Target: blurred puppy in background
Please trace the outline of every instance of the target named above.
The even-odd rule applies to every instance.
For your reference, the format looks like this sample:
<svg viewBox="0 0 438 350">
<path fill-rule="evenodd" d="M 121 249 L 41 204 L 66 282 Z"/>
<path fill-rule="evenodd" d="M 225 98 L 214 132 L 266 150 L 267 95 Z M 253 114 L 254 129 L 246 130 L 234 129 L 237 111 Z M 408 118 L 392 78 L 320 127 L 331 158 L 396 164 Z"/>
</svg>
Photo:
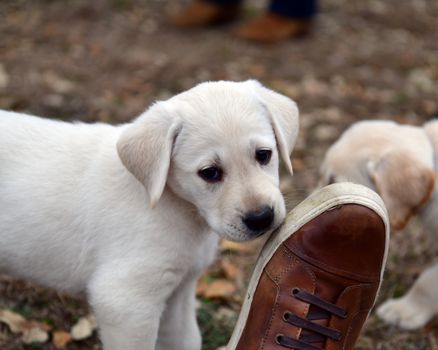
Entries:
<svg viewBox="0 0 438 350">
<path fill-rule="evenodd" d="M 435 186 L 437 173 L 435 168 L 438 158 L 438 121 L 432 121 L 421 127 L 400 124 L 390 121 L 363 121 L 355 124 L 345 131 L 341 137 L 329 148 L 321 167 L 321 185 L 337 182 L 349 181 L 365 185 L 379 193 L 387 207 L 392 228 L 398 230 L 403 229 L 413 215 L 418 215 L 427 230 L 438 231 L 438 198 Z M 438 264 L 423 272 L 406 295 L 401 298 L 388 300 L 378 308 L 377 313 L 387 323 L 394 324 L 406 329 L 414 329 L 425 325 L 434 315 L 438 314 L 438 295 L 437 290 Z"/>
</svg>

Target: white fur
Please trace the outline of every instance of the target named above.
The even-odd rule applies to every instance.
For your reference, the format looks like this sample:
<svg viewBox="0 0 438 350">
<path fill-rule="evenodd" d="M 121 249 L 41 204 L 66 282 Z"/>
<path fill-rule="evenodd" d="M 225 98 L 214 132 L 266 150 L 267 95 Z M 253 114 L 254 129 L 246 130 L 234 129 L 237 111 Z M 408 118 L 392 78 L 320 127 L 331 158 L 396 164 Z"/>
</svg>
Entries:
<svg viewBox="0 0 438 350">
<path fill-rule="evenodd" d="M 392 229 L 402 229 L 406 224 L 412 215 L 417 215 L 429 232 L 438 231 L 438 189 L 434 188 L 437 178 L 436 166 L 438 158 L 438 121 L 432 121 L 421 127 L 400 124 L 390 121 L 362 121 L 351 126 L 328 151 L 321 168 L 321 185 L 333 182 L 350 181 L 369 186 L 381 195 L 388 209 Z M 438 297 L 436 284 L 438 280 L 438 264 L 423 272 L 406 295 L 401 298 L 388 300 L 378 308 L 377 314 L 385 321 L 405 329 L 415 329 L 423 326 L 433 317 L 438 314 Z"/>
<path fill-rule="evenodd" d="M 279 226 L 285 216 L 284 202 L 279 189 L 277 139 L 280 146 L 280 155 L 291 170 L 289 157 L 298 132 L 298 110 L 292 101 L 263 87 L 254 80 L 241 83 L 225 82 L 205 83 L 163 102 L 158 102 L 131 123 L 118 126 L 61 122 L 5 111 L 0 111 L 0 271 L 72 293 L 86 292 L 100 325 L 100 334 L 105 350 L 195 350 L 201 348 L 201 340 L 195 316 L 195 285 L 201 271 L 214 260 L 218 235 L 232 240 L 246 240 L 256 236 L 242 222 L 242 216 L 266 204 L 274 208 L 275 218 L 269 230 Z M 199 177 L 198 170 L 218 162 L 225 172 L 221 183 L 210 184 Z M 262 166 L 255 160 L 255 152 L 259 147 L 272 149 L 272 159 L 268 165 Z"/>
</svg>

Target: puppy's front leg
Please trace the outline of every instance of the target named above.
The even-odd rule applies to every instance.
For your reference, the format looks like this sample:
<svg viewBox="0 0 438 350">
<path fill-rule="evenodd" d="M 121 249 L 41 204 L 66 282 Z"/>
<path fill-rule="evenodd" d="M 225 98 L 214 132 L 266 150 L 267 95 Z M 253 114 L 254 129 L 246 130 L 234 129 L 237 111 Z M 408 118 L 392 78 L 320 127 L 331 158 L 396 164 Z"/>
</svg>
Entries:
<svg viewBox="0 0 438 350">
<path fill-rule="evenodd" d="M 201 337 L 196 318 L 196 305 L 195 292 L 197 280 L 197 276 L 193 276 L 183 281 L 181 285 L 177 287 L 167 304 L 160 322 L 159 333 L 156 350 L 201 350 Z"/>
<path fill-rule="evenodd" d="M 139 264 L 129 264 L 125 266 L 115 265 L 102 267 L 93 277 L 88 289 L 90 302 L 96 315 L 104 350 L 154 350 L 157 339 L 160 319 L 167 300 L 176 286 L 181 281 L 171 278 L 161 271 L 156 276 L 152 271 L 142 272 Z"/>
<path fill-rule="evenodd" d="M 404 329 L 410 330 L 419 328 L 425 325 L 432 317 L 438 313 L 438 296 L 437 292 L 438 268 L 437 264 L 423 272 L 405 296 L 397 299 L 389 299 L 377 309 L 377 315 L 387 323 L 396 325 Z"/>
</svg>

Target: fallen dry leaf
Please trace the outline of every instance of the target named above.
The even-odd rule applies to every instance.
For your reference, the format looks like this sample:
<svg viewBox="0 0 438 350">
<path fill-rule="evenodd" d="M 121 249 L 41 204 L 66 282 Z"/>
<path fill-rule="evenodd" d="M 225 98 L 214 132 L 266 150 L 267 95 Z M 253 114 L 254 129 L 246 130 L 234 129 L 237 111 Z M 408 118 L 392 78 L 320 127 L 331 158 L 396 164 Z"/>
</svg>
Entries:
<svg viewBox="0 0 438 350">
<path fill-rule="evenodd" d="M 74 83 L 58 75 L 55 72 L 49 71 L 45 73 L 44 77 L 45 81 L 50 88 L 54 91 L 58 93 L 63 94 L 71 92 L 75 87 Z"/>
<path fill-rule="evenodd" d="M 9 310 L 0 310 L 0 322 L 7 324 L 13 334 L 22 333 L 22 341 L 26 344 L 37 342 L 42 343 L 46 342 L 49 338 L 48 332 L 51 328 L 49 325 L 39 322 L 25 319 L 24 317 L 16 313 Z"/>
<path fill-rule="evenodd" d="M 24 330 L 21 338 L 23 343 L 27 344 L 38 343 L 46 343 L 49 339 L 49 332 L 51 327 L 46 324 L 34 321 L 27 321 L 29 322 L 25 326 L 28 328 Z"/>
<path fill-rule="evenodd" d="M 22 336 L 21 338 L 23 342 L 23 343 L 27 344 L 36 343 L 44 343 L 48 341 L 49 337 L 48 332 L 42 328 L 34 327 L 24 331 Z"/>
<path fill-rule="evenodd" d="M 203 291 L 203 296 L 209 299 L 215 298 L 219 298 L 226 299 L 230 297 L 235 293 L 237 289 L 233 282 L 228 281 L 230 280 L 222 279 L 218 279 L 206 285 L 204 292 Z"/>
<path fill-rule="evenodd" d="M 198 282 L 197 284 L 196 291 L 196 295 L 199 296 L 203 296 L 208 286 L 208 284 L 205 280 L 205 278 L 201 278 Z"/>
<path fill-rule="evenodd" d="M 225 240 L 222 240 L 221 245 L 220 247 L 221 251 L 227 251 L 227 250 L 240 253 L 252 253 L 258 249 L 260 244 L 260 242 L 256 241 L 245 242 L 243 243 Z"/>
<path fill-rule="evenodd" d="M 66 347 L 66 345 L 72 341 L 72 337 L 70 333 L 62 330 L 58 330 L 58 331 L 53 332 L 53 335 L 52 342 L 55 347 L 61 349 Z"/>
<path fill-rule="evenodd" d="M 97 323 L 95 317 L 91 314 L 84 317 L 81 317 L 76 324 L 72 327 L 71 332 L 72 339 L 77 340 L 82 340 L 87 338 L 91 336 L 93 332 L 97 327 Z"/>
<path fill-rule="evenodd" d="M 0 63 L 0 90 L 1 88 L 5 88 L 8 86 L 9 80 L 9 75 L 8 75 L 4 66 L 4 65 Z"/>
<path fill-rule="evenodd" d="M 242 274 L 241 270 L 228 259 L 223 258 L 220 262 L 221 268 L 227 278 L 231 280 L 235 280 L 237 278 Z"/>
<path fill-rule="evenodd" d="M 27 320 L 22 316 L 18 314 L 8 310 L 0 310 L 0 322 L 7 324 L 12 333 L 20 333 L 24 331 L 24 325 L 26 324 Z"/>
</svg>

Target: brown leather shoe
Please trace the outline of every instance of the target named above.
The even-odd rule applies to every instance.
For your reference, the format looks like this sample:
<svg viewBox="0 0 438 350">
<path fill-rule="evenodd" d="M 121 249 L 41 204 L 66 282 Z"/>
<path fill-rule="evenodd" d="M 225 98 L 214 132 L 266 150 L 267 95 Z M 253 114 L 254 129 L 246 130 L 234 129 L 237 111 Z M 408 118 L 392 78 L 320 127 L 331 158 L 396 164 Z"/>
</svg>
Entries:
<svg viewBox="0 0 438 350">
<path fill-rule="evenodd" d="M 311 25 L 311 19 L 297 19 L 283 16 L 272 13 L 266 13 L 243 26 L 236 32 L 237 36 L 243 39 L 264 43 L 270 43 L 279 41 L 294 37 L 298 37 L 306 34 L 310 31 Z"/>
<path fill-rule="evenodd" d="M 187 28 L 199 27 L 228 22 L 233 20 L 238 17 L 240 10 L 240 6 L 236 5 L 218 5 L 212 2 L 200 1 L 196 1 L 184 9 L 179 13 L 168 18 L 169 22 L 176 27 Z"/>
<path fill-rule="evenodd" d="M 362 186 L 348 183 L 341 183 L 328 186 L 316 192 L 290 212 L 284 225 L 272 235 L 264 247 L 258 260 L 237 325 L 226 350 L 283 350 L 288 348 L 298 350 L 351 350 L 374 303 L 379 289 L 386 260 L 389 237 L 387 214 L 382 201 L 376 193 Z"/>
</svg>

